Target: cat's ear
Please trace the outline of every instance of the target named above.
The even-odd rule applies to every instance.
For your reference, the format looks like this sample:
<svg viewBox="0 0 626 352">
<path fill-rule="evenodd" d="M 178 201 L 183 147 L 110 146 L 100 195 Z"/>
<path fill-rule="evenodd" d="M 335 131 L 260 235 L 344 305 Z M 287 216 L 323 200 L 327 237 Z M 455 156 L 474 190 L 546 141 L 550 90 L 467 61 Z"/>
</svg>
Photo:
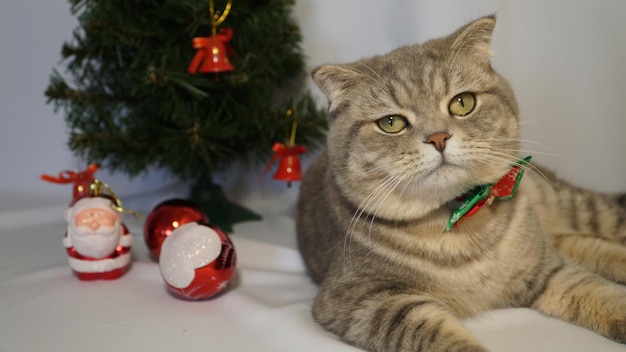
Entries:
<svg viewBox="0 0 626 352">
<path fill-rule="evenodd" d="M 348 66 L 340 65 L 324 65 L 315 69 L 312 73 L 313 80 L 328 98 L 332 104 L 338 104 L 342 99 L 346 91 L 356 83 L 361 75 L 359 72 Z"/>
<path fill-rule="evenodd" d="M 495 27 L 496 19 L 495 15 L 490 15 L 474 21 L 457 30 L 452 36 L 454 39 L 451 47 L 453 51 L 464 52 L 471 54 L 480 60 L 488 63 L 490 58 L 493 54 L 490 50 L 490 46 L 493 33 Z"/>
</svg>

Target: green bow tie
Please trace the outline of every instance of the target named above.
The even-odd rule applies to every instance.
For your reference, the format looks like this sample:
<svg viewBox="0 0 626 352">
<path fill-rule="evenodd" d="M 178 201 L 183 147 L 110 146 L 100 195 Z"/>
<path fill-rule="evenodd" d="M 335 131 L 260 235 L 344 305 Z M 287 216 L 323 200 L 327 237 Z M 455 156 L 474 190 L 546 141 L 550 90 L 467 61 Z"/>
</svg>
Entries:
<svg viewBox="0 0 626 352">
<path fill-rule="evenodd" d="M 478 212 L 485 205 L 489 206 L 496 200 L 507 200 L 512 198 L 522 178 L 525 168 L 532 158 L 531 155 L 513 165 L 511 170 L 504 175 L 499 181 L 494 184 L 481 185 L 476 187 L 456 200 L 460 202 L 458 206 L 452 213 L 444 232 L 448 232 L 459 225 L 462 221 Z"/>
</svg>

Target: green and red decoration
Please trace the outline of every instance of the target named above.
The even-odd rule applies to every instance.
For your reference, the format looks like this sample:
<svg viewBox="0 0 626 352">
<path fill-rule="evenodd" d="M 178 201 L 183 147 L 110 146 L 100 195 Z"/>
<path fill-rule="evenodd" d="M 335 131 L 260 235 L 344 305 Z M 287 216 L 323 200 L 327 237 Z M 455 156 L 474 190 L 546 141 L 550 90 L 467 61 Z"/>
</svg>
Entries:
<svg viewBox="0 0 626 352">
<path fill-rule="evenodd" d="M 449 232 L 454 228 L 458 227 L 461 222 L 475 214 L 485 206 L 489 206 L 495 201 L 511 199 L 514 195 L 524 173 L 525 169 L 532 157 L 528 156 L 515 164 L 510 171 L 505 174 L 499 181 L 493 184 L 481 185 L 476 187 L 458 199 L 460 203 L 458 207 L 454 210 L 449 220 L 444 232 Z"/>
</svg>

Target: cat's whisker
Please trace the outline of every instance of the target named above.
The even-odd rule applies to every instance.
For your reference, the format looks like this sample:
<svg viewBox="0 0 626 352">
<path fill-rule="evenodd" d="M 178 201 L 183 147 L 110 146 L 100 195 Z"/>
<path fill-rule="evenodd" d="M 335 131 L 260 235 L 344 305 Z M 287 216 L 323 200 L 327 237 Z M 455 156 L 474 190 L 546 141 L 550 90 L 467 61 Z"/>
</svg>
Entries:
<svg viewBox="0 0 626 352">
<path fill-rule="evenodd" d="M 379 209 L 380 207 L 394 190 L 397 186 L 400 181 L 398 177 L 394 177 L 394 178 L 390 180 L 391 182 L 386 183 L 384 188 L 378 193 L 376 198 L 380 198 L 379 195 L 383 194 L 383 191 L 386 191 L 384 196 L 378 201 L 378 205 L 375 209 L 373 213 L 368 214 L 370 224 L 368 230 L 368 234 L 367 238 L 369 243 L 368 242 L 368 246 L 372 251 L 371 236 L 372 226 L 373 226 Z M 373 202 L 374 198 L 372 198 L 372 202 L 370 204 Z"/>
<path fill-rule="evenodd" d="M 467 171 L 471 175 L 474 180 L 474 182 L 478 184 L 482 183 L 482 181 L 480 177 L 478 176 L 480 173 L 477 167 L 478 166 L 471 165 L 470 166 Z"/>
<path fill-rule="evenodd" d="M 561 155 L 552 153 L 542 152 L 537 151 L 533 150 L 519 149 L 519 152 L 524 154 L 548 156 L 552 157 L 561 158 L 565 158 Z"/>
<path fill-rule="evenodd" d="M 526 165 L 526 170 L 537 175 L 542 181 L 551 186 L 554 186 L 553 182 L 537 167 L 534 164 L 530 163 Z M 489 162 L 494 161 L 493 157 L 498 161 L 502 161 L 501 157 L 495 155 L 481 154 L 480 153 L 479 157 L 484 158 L 489 158 Z M 475 159 L 479 162 L 485 162 L 485 160 L 478 159 Z M 522 161 L 518 157 L 515 162 Z M 501 154 L 497 152 L 492 151 L 493 154 Z M 514 164 L 509 162 L 508 166 L 509 165 Z"/>
<path fill-rule="evenodd" d="M 508 153 L 503 152 L 499 151 L 491 150 L 484 154 L 480 154 L 481 157 L 486 157 L 496 159 L 499 161 L 503 161 L 505 162 L 509 165 L 523 161 L 523 159 L 516 154 L 517 155 L 512 155 Z M 515 152 L 518 150 L 516 149 L 515 149 L 510 150 Z"/>
<path fill-rule="evenodd" d="M 338 243 L 330 247 L 326 252 L 328 253 L 332 252 L 335 248 L 343 244 L 344 248 L 344 254 L 346 249 L 346 244 L 353 228 L 353 223 L 360 217 L 363 212 L 361 209 L 362 204 L 367 200 L 366 198 L 361 204 L 355 211 L 352 218 L 350 223 L 347 228 L 346 233 L 342 240 L 338 241 Z"/>
<path fill-rule="evenodd" d="M 399 177 L 396 177 L 394 182 L 393 185 L 389 188 L 387 193 L 379 202 L 370 220 L 370 225 L 368 233 L 368 237 L 371 237 L 371 233 L 373 225 L 374 225 L 374 221 L 381 207 L 386 201 L 391 194 L 403 180 Z M 410 183 L 413 176 L 411 176 L 408 183 L 406 183 L 401 193 L 403 193 L 406 188 Z"/>
<path fill-rule="evenodd" d="M 472 153 L 473 158 L 478 161 L 483 161 L 479 158 L 489 159 L 489 161 L 498 161 L 500 165 L 509 165 L 513 164 L 522 160 L 521 158 L 506 153 L 498 152 L 491 150 L 487 150 L 486 152 L 480 153 Z"/>
<path fill-rule="evenodd" d="M 516 151 L 523 154 L 540 155 L 553 157 L 562 158 L 564 157 L 560 155 L 552 153 L 542 152 L 534 150 L 530 150 L 513 148 L 509 149 L 505 148 L 498 148 L 499 151 L 507 151 L 505 152 L 512 151 Z"/>
<path fill-rule="evenodd" d="M 546 121 L 542 119 L 538 119 L 536 120 L 520 121 L 519 120 L 518 125 L 528 125 L 538 123 L 540 123 Z"/>
<path fill-rule="evenodd" d="M 545 144 L 536 141 L 524 139 L 516 138 L 514 139 L 499 138 L 495 139 L 482 139 L 488 143 L 492 143 L 492 147 L 497 147 L 498 145 L 497 143 L 502 141 L 505 142 L 518 142 L 524 144 L 530 144 L 538 146 L 548 151 L 553 154 L 553 155 L 562 158 L 560 157 L 564 157 L 557 152 L 557 151 L 550 147 Z M 531 151 L 529 152 L 533 152 L 535 151 Z"/>
<path fill-rule="evenodd" d="M 383 192 L 394 180 L 394 176 L 387 176 L 364 200 L 360 203 L 351 220 L 348 226 L 346 233 L 344 237 L 344 253 L 348 252 L 347 253 L 348 260 L 350 260 L 350 251 L 352 236 L 355 230 L 359 220 L 365 212 L 365 209 L 370 206 L 373 201 L 377 198 L 379 194 Z"/>
<path fill-rule="evenodd" d="M 475 154 L 473 159 L 477 162 L 485 164 L 491 166 L 504 166 L 508 167 L 522 160 L 519 158 L 509 156 L 511 155 L 502 154 L 505 156 L 501 156 L 490 154 Z"/>
</svg>

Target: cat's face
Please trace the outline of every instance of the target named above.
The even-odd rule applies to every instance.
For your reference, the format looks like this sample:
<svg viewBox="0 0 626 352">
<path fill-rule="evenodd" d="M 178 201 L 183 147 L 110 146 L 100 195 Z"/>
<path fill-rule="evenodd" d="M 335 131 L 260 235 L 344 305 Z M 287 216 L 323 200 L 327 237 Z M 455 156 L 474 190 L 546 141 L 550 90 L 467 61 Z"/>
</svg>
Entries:
<svg viewBox="0 0 626 352">
<path fill-rule="evenodd" d="M 517 106 L 512 91 L 504 79 L 491 69 L 488 50 L 495 19 L 487 16 L 464 27 L 448 37 L 433 40 L 424 44 L 400 48 L 386 55 L 363 60 L 351 64 L 322 66 L 314 72 L 314 79 L 330 100 L 330 117 L 328 144 L 330 162 L 337 183 L 348 200 L 371 214 L 390 219 L 409 219 L 421 216 L 479 184 L 492 183 L 501 177 L 517 159 L 518 149 L 518 129 Z"/>
</svg>

